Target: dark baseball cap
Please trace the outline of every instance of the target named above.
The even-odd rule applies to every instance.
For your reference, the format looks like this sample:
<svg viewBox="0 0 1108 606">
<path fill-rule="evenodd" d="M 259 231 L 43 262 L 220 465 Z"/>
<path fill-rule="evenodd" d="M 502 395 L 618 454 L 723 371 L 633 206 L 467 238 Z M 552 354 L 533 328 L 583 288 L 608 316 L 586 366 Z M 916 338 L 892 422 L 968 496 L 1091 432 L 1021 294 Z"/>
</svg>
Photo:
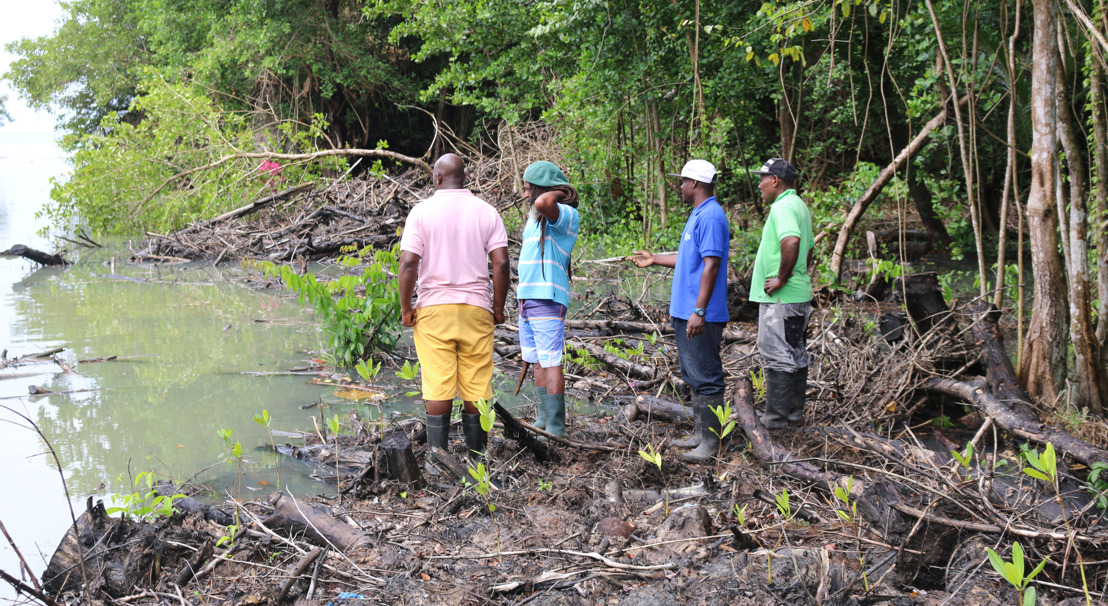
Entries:
<svg viewBox="0 0 1108 606">
<path fill-rule="evenodd" d="M 779 178 L 786 182 L 792 183 L 796 180 L 797 172 L 795 168 L 786 160 L 779 158 L 770 158 L 758 171 L 751 171 L 751 174 L 758 175 L 771 175 Z"/>
</svg>

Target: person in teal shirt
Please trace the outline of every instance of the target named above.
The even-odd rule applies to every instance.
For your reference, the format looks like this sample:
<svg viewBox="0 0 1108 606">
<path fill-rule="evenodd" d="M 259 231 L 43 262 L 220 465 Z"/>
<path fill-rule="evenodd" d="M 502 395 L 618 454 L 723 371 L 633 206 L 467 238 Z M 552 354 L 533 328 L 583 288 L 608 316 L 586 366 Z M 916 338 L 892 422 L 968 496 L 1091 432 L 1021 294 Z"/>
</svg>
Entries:
<svg viewBox="0 0 1108 606">
<path fill-rule="evenodd" d="M 750 301 L 759 303 L 758 347 L 764 361 L 766 410 L 761 419 L 766 428 L 779 429 L 802 421 L 810 357 L 806 350 L 806 332 L 811 313 L 812 286 L 807 270 L 812 261 L 813 234 L 810 211 L 795 191 L 797 171 L 787 160 L 772 157 L 758 170 L 751 173 L 760 176 L 759 188 L 764 202 L 771 204 L 755 261 L 750 291 Z"/>
<path fill-rule="evenodd" d="M 539 400 L 535 426 L 557 437 L 565 436 L 565 415 L 564 376 L 562 365 L 566 311 L 570 303 L 570 273 L 571 257 L 579 232 L 578 194 L 558 167 L 549 161 L 537 161 L 528 166 L 523 173 L 524 193 L 530 203 L 529 218 L 524 230 L 518 268 L 519 336 L 523 361 L 534 365 L 535 385 Z"/>
</svg>

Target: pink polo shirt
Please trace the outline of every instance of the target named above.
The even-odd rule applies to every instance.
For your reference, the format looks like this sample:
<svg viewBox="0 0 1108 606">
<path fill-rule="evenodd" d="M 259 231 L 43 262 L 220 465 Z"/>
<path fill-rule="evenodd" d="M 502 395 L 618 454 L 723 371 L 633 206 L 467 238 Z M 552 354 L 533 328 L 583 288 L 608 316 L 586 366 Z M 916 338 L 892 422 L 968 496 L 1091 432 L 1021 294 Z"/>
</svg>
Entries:
<svg viewBox="0 0 1108 606">
<path fill-rule="evenodd" d="M 407 218 L 400 244 L 401 250 L 411 252 L 421 257 L 417 286 L 417 308 L 435 305 L 463 303 L 484 308 L 492 312 L 488 256 L 493 251 L 507 246 L 507 235 L 501 219 L 495 208 L 471 193 L 468 189 L 450 190 L 443 189 L 413 207 Z"/>
</svg>

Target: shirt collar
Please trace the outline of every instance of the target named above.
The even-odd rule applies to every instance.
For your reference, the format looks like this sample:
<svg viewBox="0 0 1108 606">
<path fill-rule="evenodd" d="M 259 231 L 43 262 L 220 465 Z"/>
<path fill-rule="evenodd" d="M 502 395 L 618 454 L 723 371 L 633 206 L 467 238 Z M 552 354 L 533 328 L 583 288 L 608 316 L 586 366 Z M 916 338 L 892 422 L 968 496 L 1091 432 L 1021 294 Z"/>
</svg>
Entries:
<svg viewBox="0 0 1108 606">
<path fill-rule="evenodd" d="M 775 203 L 782 198 L 790 194 L 796 195 L 795 189 L 788 189 L 780 194 L 774 201 L 774 203 Z"/>
<path fill-rule="evenodd" d="M 713 195 L 707 199 L 702 203 L 693 209 L 693 213 L 699 213 L 703 209 L 710 205 L 710 204 L 717 203 L 716 196 Z"/>
</svg>

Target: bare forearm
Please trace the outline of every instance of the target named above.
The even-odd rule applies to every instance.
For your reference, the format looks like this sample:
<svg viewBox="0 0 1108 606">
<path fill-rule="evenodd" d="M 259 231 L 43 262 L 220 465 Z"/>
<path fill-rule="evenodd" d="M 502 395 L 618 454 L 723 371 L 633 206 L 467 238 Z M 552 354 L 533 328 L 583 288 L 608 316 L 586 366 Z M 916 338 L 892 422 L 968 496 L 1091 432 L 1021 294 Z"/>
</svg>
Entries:
<svg viewBox="0 0 1108 606">
<path fill-rule="evenodd" d="M 659 265 L 664 267 L 673 268 L 676 266 L 677 254 L 670 254 L 668 255 L 653 255 L 653 261 L 654 265 Z"/>
<path fill-rule="evenodd" d="M 402 311 L 409 311 L 411 308 L 411 303 L 418 274 L 418 268 L 421 257 L 409 252 L 403 252 L 401 258 L 398 271 L 400 303 Z"/>
<path fill-rule="evenodd" d="M 493 251 L 490 255 L 492 262 L 493 298 L 493 309 L 502 311 L 504 307 L 507 293 L 510 283 L 510 266 L 507 252 L 507 248 L 502 248 Z"/>
<path fill-rule="evenodd" d="M 702 272 L 697 300 L 696 307 L 702 309 L 706 309 L 711 299 L 718 274 L 721 264 L 719 257 L 704 257 L 704 268 Z"/>
<path fill-rule="evenodd" d="M 799 254 L 799 238 L 790 236 L 781 240 L 781 259 L 778 272 L 778 277 L 787 281 L 791 276 L 795 268 Z"/>
</svg>

